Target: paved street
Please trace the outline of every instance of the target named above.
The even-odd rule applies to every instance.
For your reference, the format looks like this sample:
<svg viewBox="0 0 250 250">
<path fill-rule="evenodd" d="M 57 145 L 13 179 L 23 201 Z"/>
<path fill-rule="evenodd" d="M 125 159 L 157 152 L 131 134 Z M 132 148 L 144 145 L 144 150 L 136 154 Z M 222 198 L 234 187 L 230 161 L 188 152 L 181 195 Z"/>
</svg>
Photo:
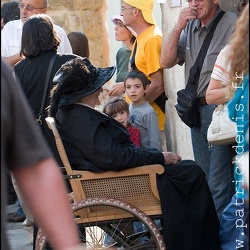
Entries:
<svg viewBox="0 0 250 250">
<path fill-rule="evenodd" d="M 20 223 L 7 223 L 7 234 L 9 241 L 9 245 L 10 243 L 11 250 L 31 250 L 34 248 L 33 247 L 30 240 L 30 236 L 27 230 L 26 231 L 22 225 L 22 222 L 18 222 Z M 6 213 L 8 213 L 15 212 L 17 208 L 17 204 L 12 204 L 14 205 L 8 205 L 7 208 Z"/>
</svg>

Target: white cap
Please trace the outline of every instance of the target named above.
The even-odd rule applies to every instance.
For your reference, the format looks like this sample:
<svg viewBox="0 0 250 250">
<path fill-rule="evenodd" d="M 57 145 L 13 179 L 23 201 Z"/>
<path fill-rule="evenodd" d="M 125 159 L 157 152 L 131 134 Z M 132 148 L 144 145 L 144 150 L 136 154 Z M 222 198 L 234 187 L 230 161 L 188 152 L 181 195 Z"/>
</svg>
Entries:
<svg viewBox="0 0 250 250">
<path fill-rule="evenodd" d="M 111 16 L 110 20 L 115 24 L 116 24 L 115 21 L 115 20 L 119 20 L 124 24 L 123 16 L 118 15 L 114 15 L 112 16 Z M 130 27 L 129 26 L 125 26 L 136 38 L 137 36 L 137 35 L 135 31 Z"/>
</svg>

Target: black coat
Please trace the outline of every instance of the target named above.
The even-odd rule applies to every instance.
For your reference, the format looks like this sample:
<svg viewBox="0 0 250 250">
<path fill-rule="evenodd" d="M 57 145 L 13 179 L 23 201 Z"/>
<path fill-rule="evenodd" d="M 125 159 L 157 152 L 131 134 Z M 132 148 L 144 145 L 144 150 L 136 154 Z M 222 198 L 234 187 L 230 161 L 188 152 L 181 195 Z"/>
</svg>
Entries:
<svg viewBox="0 0 250 250">
<path fill-rule="evenodd" d="M 199 166 L 193 161 L 186 160 L 176 165 L 165 165 L 165 173 L 157 176 L 157 180 L 163 215 L 163 234 L 168 250 L 220 250 L 219 233 L 219 224 L 212 197 L 205 178 L 205 175 Z M 87 106 L 77 104 L 73 104 L 60 108 L 56 116 L 59 132 L 61 136 L 70 162 L 73 169 L 81 169 L 96 172 L 111 170 L 118 171 L 142 165 L 151 164 L 160 164 L 164 165 L 164 158 L 162 153 L 155 149 L 143 149 L 134 145 L 129 138 L 129 134 L 124 126 L 112 118 L 102 113 Z"/>
<path fill-rule="evenodd" d="M 68 156 L 73 169 L 81 169 L 96 172 L 111 170 L 118 171 L 142 165 L 153 164 L 164 164 L 164 158 L 162 153 L 155 149 L 142 149 L 134 145 L 129 139 L 130 135 L 125 127 L 114 119 L 87 106 L 73 104 L 68 106 L 61 108 L 57 114 L 59 129 Z"/>
<path fill-rule="evenodd" d="M 17 63 L 14 67 L 15 76 L 19 79 L 22 87 L 30 105 L 33 111 L 36 120 L 40 111 L 44 90 L 45 80 L 47 72 L 48 67 L 51 59 L 56 52 L 55 50 L 50 50 L 52 51 L 45 52 L 37 56 L 30 58 L 26 58 Z M 50 90 L 52 89 L 53 85 L 52 79 L 57 71 L 61 66 L 61 65 L 70 60 L 77 57 L 77 55 L 71 54 L 57 54 L 51 73 L 44 107 L 42 121 L 42 130 L 47 141 L 56 159 L 61 166 L 62 165 L 56 146 L 53 134 L 46 124 L 45 119 L 48 115 L 46 109 L 48 107 L 49 103 Z"/>
</svg>

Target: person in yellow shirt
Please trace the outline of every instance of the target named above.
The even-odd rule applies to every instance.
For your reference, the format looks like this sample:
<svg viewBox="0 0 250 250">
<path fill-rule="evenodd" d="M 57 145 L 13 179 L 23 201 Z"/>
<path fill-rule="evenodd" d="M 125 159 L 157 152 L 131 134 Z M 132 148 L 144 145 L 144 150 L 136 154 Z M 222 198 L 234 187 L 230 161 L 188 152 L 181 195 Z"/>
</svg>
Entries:
<svg viewBox="0 0 250 250">
<path fill-rule="evenodd" d="M 121 9 L 121 17 L 123 15 L 124 25 L 131 27 L 137 34 L 137 37 L 132 50 L 130 62 L 131 64 L 131 70 L 136 69 L 143 72 L 151 82 L 146 97 L 147 100 L 155 110 L 158 116 L 158 123 L 161 134 L 162 148 L 166 150 L 166 138 L 164 129 L 165 119 L 165 103 L 167 99 L 165 95 L 163 77 L 163 70 L 160 64 L 160 59 L 162 40 L 162 33 L 156 25 L 153 15 L 154 0 L 124 0 Z"/>
</svg>

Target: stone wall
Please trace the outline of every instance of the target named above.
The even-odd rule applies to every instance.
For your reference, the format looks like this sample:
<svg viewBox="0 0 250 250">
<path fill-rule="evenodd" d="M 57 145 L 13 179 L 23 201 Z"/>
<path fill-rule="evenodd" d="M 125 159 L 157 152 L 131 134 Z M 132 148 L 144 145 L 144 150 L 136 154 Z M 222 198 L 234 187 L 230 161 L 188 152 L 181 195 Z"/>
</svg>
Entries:
<svg viewBox="0 0 250 250">
<path fill-rule="evenodd" d="M 106 4 L 106 0 L 59 0 L 61 1 L 53 0 L 49 0 L 49 3 L 47 13 L 50 17 L 52 17 L 55 23 L 60 26 L 63 27 L 67 34 L 72 31 L 78 31 L 82 32 L 87 36 L 89 40 L 90 52 L 90 59 L 92 63 L 96 66 L 100 67 L 104 67 L 109 66 L 109 47 L 106 23 L 106 12 L 107 8 Z"/>
</svg>

